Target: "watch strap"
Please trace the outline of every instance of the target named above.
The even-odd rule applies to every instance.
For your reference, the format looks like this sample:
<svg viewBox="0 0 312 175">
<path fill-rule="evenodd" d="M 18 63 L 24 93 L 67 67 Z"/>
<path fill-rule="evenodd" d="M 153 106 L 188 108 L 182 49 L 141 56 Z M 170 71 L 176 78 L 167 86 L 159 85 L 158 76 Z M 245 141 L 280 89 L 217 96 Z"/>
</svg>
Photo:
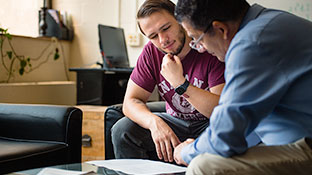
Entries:
<svg viewBox="0 0 312 175">
<path fill-rule="evenodd" d="M 175 92 L 179 94 L 179 95 L 183 95 L 186 91 L 189 85 L 190 84 L 188 80 L 184 80 L 186 81 L 181 85 L 176 88 L 175 87 Z"/>
</svg>

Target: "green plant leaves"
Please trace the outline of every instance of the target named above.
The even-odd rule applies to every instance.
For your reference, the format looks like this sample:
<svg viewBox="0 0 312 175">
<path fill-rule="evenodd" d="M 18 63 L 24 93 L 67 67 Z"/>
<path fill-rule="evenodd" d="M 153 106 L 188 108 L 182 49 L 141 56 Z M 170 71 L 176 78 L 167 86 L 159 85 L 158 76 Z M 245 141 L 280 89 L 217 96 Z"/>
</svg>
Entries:
<svg viewBox="0 0 312 175">
<path fill-rule="evenodd" d="M 4 36 L 6 36 L 10 41 L 12 39 L 12 35 L 8 34 L 10 33 L 5 33 Z"/>
<path fill-rule="evenodd" d="M 0 28 L 0 34 L 4 35 L 4 36 L 10 40 L 12 39 L 12 35 L 6 31 L 8 31 L 8 29 L 6 29 Z"/>
<path fill-rule="evenodd" d="M 54 60 L 56 60 L 60 57 L 59 53 L 55 53 L 54 56 Z"/>
<path fill-rule="evenodd" d="M 6 34 L 8 30 L 9 29 L 4 29 L 0 27 L 0 33 L 2 34 Z"/>
<path fill-rule="evenodd" d="M 19 70 L 19 74 L 22 75 L 24 74 L 25 69 L 24 68 L 20 68 Z"/>
<path fill-rule="evenodd" d="M 5 69 L 3 70 L 7 72 L 8 77 L 6 81 L 4 82 L 9 82 L 14 73 L 18 73 L 17 72 L 15 68 L 19 65 L 18 72 L 21 76 L 32 71 L 37 68 L 44 63 L 46 63 L 52 54 L 54 60 L 58 60 L 60 57 L 59 49 L 58 49 L 56 44 L 53 44 L 54 41 L 51 42 L 51 44 L 47 45 L 43 50 L 39 56 L 35 58 L 27 57 L 23 55 L 19 55 L 15 52 L 13 48 L 12 41 L 13 36 L 9 33 L 8 34 L 8 29 L 5 29 L 0 27 L 0 57 L 2 60 L 2 64 Z M 53 47 L 54 45 L 54 56 L 53 54 L 53 49 L 51 54 L 50 50 L 47 57 L 45 60 L 38 61 L 43 55 L 47 55 L 45 53 L 51 46 Z M 8 44 L 9 49 L 4 49 L 3 45 L 6 41 Z M 38 64 L 36 64 L 32 65 L 33 62 Z"/>
<path fill-rule="evenodd" d="M 12 59 L 13 52 L 11 51 L 7 51 L 7 56 L 8 54 L 9 59 Z"/>
<path fill-rule="evenodd" d="M 31 61 L 30 57 L 27 57 L 27 60 L 26 58 L 28 66 L 31 68 L 32 66 L 33 65 L 29 62 Z"/>
<path fill-rule="evenodd" d="M 20 63 L 21 68 L 22 68 L 26 67 L 27 63 L 26 60 L 21 60 Z"/>
<path fill-rule="evenodd" d="M 25 67 L 27 66 L 27 62 L 24 58 L 23 60 L 20 60 L 20 65 L 19 74 L 22 75 L 23 75 L 25 71 Z"/>
<path fill-rule="evenodd" d="M 56 60 L 60 57 L 58 48 L 55 49 L 54 60 Z"/>
</svg>

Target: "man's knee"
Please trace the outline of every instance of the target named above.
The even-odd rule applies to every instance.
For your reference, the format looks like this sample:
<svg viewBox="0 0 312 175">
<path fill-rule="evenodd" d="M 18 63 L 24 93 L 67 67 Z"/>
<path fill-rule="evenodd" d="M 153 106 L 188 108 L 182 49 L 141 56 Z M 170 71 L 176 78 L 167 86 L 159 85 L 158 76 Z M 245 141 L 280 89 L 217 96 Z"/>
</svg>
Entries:
<svg viewBox="0 0 312 175">
<path fill-rule="evenodd" d="M 122 141 L 124 136 L 128 133 L 131 128 L 130 128 L 133 122 L 128 118 L 127 117 L 123 117 L 123 118 L 119 120 L 115 123 L 111 129 L 111 133 L 112 139 L 113 144 L 117 144 L 121 142 L 119 141 Z"/>
<path fill-rule="evenodd" d="M 206 162 L 210 160 L 209 155 L 203 154 L 200 155 L 196 156 L 190 163 L 188 166 L 186 174 L 189 175 L 196 175 L 207 174 L 204 172 L 208 170 L 206 169 L 210 169 L 209 167 L 209 163 Z"/>
<path fill-rule="evenodd" d="M 191 174 L 198 175 L 208 175 L 217 174 L 221 175 L 226 174 L 237 175 L 241 173 L 242 172 L 249 172 L 245 170 L 248 170 L 247 166 L 246 166 L 240 162 L 235 160 L 236 159 L 226 158 L 222 157 L 222 156 L 207 153 L 199 155 L 192 160 L 187 169 L 187 175 L 193 175 Z"/>
</svg>

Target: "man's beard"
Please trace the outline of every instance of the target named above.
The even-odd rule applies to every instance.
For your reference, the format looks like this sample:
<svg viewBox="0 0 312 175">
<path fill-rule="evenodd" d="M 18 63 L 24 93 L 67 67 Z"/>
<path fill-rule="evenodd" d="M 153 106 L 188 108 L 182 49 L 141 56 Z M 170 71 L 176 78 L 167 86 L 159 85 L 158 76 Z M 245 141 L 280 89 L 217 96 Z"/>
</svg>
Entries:
<svg viewBox="0 0 312 175">
<path fill-rule="evenodd" d="M 184 46 L 186 38 L 185 35 L 186 35 L 184 30 L 181 25 L 180 28 L 179 32 L 181 35 L 180 37 L 179 35 L 178 41 L 181 43 L 175 51 L 171 52 L 170 53 L 170 54 L 174 55 L 178 55 L 182 50 Z M 168 54 L 168 52 L 165 51 L 160 48 L 158 49 L 164 53 L 164 54 Z"/>
</svg>

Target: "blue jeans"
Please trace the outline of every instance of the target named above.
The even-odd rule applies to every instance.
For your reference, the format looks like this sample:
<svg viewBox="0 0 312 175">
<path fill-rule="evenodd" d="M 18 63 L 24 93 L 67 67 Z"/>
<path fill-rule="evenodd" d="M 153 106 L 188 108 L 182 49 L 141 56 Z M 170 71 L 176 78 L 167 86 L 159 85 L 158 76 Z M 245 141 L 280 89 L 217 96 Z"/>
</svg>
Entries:
<svg viewBox="0 0 312 175">
<path fill-rule="evenodd" d="M 124 117 L 114 124 L 111 130 L 112 136 L 112 140 L 115 157 L 116 159 L 125 158 L 134 158 L 155 160 L 159 160 L 157 156 L 155 145 L 152 139 L 150 131 L 138 125 L 127 117 Z M 173 117 L 166 113 L 153 113 L 155 114 L 163 119 L 175 133 L 181 142 L 189 138 L 196 138 L 207 128 L 209 124 L 209 120 L 199 121 L 186 121 Z"/>
</svg>

